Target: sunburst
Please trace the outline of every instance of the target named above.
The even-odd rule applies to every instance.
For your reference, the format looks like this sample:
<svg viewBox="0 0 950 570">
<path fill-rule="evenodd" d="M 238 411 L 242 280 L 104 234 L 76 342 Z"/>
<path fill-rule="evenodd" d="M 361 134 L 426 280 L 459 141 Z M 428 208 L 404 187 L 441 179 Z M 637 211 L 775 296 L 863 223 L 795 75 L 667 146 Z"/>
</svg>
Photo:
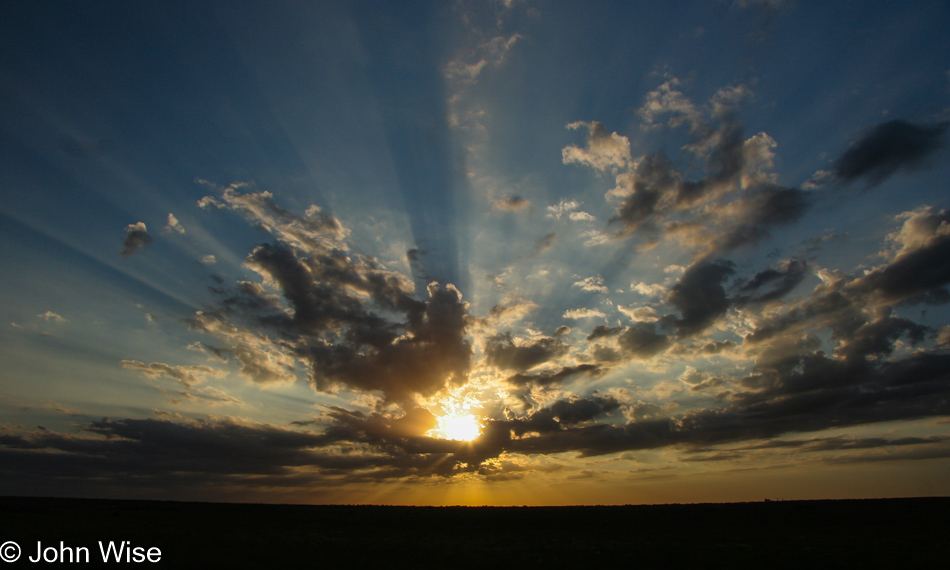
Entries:
<svg viewBox="0 0 950 570">
<path fill-rule="evenodd" d="M 478 417 L 470 413 L 455 413 L 442 416 L 437 418 L 438 426 L 427 433 L 433 437 L 457 441 L 471 441 L 477 439 L 481 434 L 482 427 Z"/>
</svg>

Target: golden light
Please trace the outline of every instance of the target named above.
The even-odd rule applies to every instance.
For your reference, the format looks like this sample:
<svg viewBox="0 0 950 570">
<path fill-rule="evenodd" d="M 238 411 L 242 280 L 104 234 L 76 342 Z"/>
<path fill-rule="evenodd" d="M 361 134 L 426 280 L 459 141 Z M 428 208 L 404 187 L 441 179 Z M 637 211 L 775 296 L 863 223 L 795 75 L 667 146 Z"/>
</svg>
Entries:
<svg viewBox="0 0 950 570">
<path fill-rule="evenodd" d="M 471 441 L 479 437 L 481 433 L 482 427 L 477 417 L 469 413 L 456 413 L 437 417 L 438 427 L 429 431 L 428 435 L 438 438 L 459 441 Z"/>
</svg>

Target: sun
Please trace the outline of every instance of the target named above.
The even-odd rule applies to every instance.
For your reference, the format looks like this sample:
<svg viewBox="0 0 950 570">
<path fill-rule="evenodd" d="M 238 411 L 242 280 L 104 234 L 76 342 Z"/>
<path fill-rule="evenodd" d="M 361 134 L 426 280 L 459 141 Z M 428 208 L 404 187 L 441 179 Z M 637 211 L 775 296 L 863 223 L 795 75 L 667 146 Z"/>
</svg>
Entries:
<svg viewBox="0 0 950 570">
<path fill-rule="evenodd" d="M 478 419 L 475 415 L 468 413 L 456 413 L 442 416 L 437 418 L 438 423 L 438 427 L 429 431 L 427 434 L 433 437 L 457 441 L 471 441 L 477 439 L 481 433 L 482 427 Z"/>
</svg>

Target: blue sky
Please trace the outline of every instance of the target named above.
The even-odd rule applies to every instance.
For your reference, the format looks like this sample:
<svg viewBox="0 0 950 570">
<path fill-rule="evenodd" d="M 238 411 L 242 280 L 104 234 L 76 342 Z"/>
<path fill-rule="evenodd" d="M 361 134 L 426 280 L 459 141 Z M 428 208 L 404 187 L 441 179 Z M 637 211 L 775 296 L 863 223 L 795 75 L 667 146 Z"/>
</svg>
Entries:
<svg viewBox="0 0 950 570">
<path fill-rule="evenodd" d="M 950 435 L 950 292 L 946 129 L 950 116 L 950 9 L 945 2 L 794 2 L 779 0 L 578 3 L 515 0 L 486 2 L 5 3 L 0 20 L 0 229 L 2 249 L 0 344 L 0 493 L 305 502 L 448 504 L 580 504 L 946 494 Z M 462 439 L 447 417 L 477 430 Z"/>
</svg>

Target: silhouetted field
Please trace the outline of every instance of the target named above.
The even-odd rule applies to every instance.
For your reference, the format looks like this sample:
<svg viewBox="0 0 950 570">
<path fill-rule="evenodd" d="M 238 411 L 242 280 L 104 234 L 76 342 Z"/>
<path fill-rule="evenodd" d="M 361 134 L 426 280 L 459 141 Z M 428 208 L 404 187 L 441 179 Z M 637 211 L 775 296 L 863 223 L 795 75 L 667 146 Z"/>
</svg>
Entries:
<svg viewBox="0 0 950 570">
<path fill-rule="evenodd" d="M 161 548 L 161 562 L 143 566 L 229 568 L 354 568 L 484 568 L 521 566 L 525 568 L 659 568 L 944 567 L 950 559 L 950 498 L 766 502 L 758 503 L 566 507 L 440 507 L 308 506 L 34 498 L 0 498 L 0 542 L 15 541 L 23 548 L 23 558 L 7 567 L 29 567 L 39 539 L 45 546 L 88 546 L 94 563 L 100 559 L 97 541 L 128 541 L 134 546 Z"/>
</svg>

